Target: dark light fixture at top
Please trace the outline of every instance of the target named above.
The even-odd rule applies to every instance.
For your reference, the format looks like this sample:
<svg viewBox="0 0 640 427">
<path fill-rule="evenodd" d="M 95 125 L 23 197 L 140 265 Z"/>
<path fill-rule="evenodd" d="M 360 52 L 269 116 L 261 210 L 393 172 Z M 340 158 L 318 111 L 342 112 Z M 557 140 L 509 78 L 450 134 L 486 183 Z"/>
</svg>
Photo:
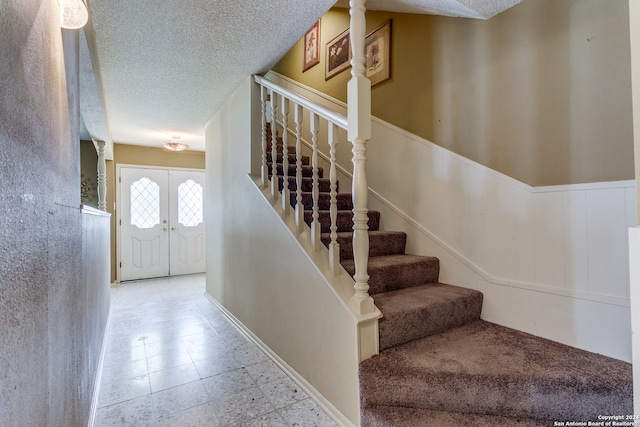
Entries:
<svg viewBox="0 0 640 427">
<path fill-rule="evenodd" d="M 180 140 L 180 136 L 172 136 L 171 140 L 164 143 L 164 147 L 170 150 L 175 151 L 181 151 L 185 150 L 189 148 L 189 145 L 181 142 Z"/>
</svg>

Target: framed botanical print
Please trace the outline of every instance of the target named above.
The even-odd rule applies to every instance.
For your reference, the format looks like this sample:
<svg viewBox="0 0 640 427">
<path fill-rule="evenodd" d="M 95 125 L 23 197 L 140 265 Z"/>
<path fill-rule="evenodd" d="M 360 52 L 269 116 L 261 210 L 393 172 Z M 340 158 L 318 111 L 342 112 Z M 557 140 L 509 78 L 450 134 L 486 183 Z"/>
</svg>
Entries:
<svg viewBox="0 0 640 427">
<path fill-rule="evenodd" d="M 365 66 L 365 75 L 371 82 L 372 86 L 389 79 L 391 74 L 391 19 L 384 24 L 366 36 L 365 43 L 365 55 L 366 59 Z"/>
<path fill-rule="evenodd" d="M 348 27 L 326 45 L 326 60 L 325 79 L 327 80 L 336 75 L 350 66 L 351 53 L 350 44 L 350 32 Z"/>
<path fill-rule="evenodd" d="M 304 37 L 303 72 L 307 70 L 320 62 L 319 56 L 320 30 L 320 21 L 318 21 L 308 30 Z"/>
</svg>

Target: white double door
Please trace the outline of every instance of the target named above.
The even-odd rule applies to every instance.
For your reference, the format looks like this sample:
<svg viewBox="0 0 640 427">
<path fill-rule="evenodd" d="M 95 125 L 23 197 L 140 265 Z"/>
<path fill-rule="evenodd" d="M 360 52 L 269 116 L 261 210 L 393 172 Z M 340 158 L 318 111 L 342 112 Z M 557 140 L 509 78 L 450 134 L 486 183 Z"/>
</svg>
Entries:
<svg viewBox="0 0 640 427">
<path fill-rule="evenodd" d="M 120 229 L 120 281 L 204 272 L 206 267 L 204 209 L 204 189 L 205 175 L 203 171 L 142 168 L 126 167 L 120 167 L 119 191 L 120 207 L 119 225 Z"/>
</svg>

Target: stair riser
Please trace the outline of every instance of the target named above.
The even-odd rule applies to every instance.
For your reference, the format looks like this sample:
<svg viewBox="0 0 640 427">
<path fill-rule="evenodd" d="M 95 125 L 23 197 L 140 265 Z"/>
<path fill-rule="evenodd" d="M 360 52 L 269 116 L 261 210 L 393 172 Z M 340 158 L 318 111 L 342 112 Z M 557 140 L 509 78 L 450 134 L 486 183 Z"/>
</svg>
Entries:
<svg viewBox="0 0 640 427">
<path fill-rule="evenodd" d="M 353 214 L 349 211 L 341 211 L 337 213 L 336 223 L 338 232 L 352 231 L 353 227 Z M 330 232 L 331 222 L 330 213 L 327 211 L 319 211 L 319 215 L 318 220 L 321 226 L 321 233 L 326 233 Z M 379 220 L 380 216 L 379 212 L 373 211 L 369 211 L 368 214 L 369 219 L 368 224 L 370 230 L 379 230 Z M 304 216 L 304 220 L 310 227 L 312 222 L 312 211 L 305 211 Z"/>
<path fill-rule="evenodd" d="M 553 420 L 597 420 L 598 415 L 607 414 L 626 414 L 632 406 L 632 399 L 619 399 L 620 395 L 632 396 L 632 386 L 625 390 L 620 388 L 594 387 L 587 389 L 579 384 L 568 385 L 558 378 L 556 382 L 532 384 L 521 381 L 517 378 L 491 377 L 472 377 L 465 375 L 452 375 L 445 372 L 431 375 L 411 374 L 409 378 L 405 372 L 396 376 L 387 374 L 384 381 L 368 376 L 363 382 L 361 378 L 361 391 L 363 398 L 363 406 L 382 405 L 452 412 L 472 413 L 517 418 L 531 418 Z M 373 395 L 386 395 L 384 402 L 373 401 L 368 398 Z M 591 413 L 585 413 L 585 408 L 593 408 Z M 393 394 L 389 394 L 387 390 L 394 390 Z"/>
<path fill-rule="evenodd" d="M 288 161 L 289 165 L 295 165 L 297 160 L 296 159 L 296 155 L 294 154 L 288 154 Z M 310 165 L 310 158 L 307 156 L 303 156 L 302 155 L 301 160 L 302 165 Z M 283 163 L 283 158 L 282 153 L 281 153 L 276 156 L 276 163 Z M 268 163 L 272 163 L 273 159 L 271 153 L 269 152 L 266 156 L 266 162 Z"/>
<path fill-rule="evenodd" d="M 277 145 L 276 146 L 276 153 L 282 153 L 284 147 L 282 144 L 282 142 L 280 138 L 279 141 Z M 287 149 L 288 154 L 295 154 L 296 152 L 296 147 L 294 146 L 289 145 L 288 144 Z M 272 146 L 271 141 L 269 138 L 268 140 L 266 153 L 268 154 L 272 153 Z"/>
<path fill-rule="evenodd" d="M 338 210 L 352 210 L 353 208 L 352 197 L 350 193 L 338 193 L 336 196 L 336 204 Z M 330 205 L 331 197 L 330 193 L 320 193 L 318 199 L 318 205 L 320 210 L 330 210 Z M 307 192 L 302 194 L 302 203 L 306 209 L 311 209 L 313 206 L 313 200 L 312 193 Z M 297 196 L 295 192 L 291 192 L 290 197 L 292 207 L 295 207 L 296 203 L 296 198 Z"/>
<path fill-rule="evenodd" d="M 331 186 L 330 179 L 323 178 L 318 180 L 319 192 L 330 192 Z M 313 187 L 313 178 L 303 178 L 302 183 L 302 192 L 311 192 Z M 288 177 L 289 184 L 288 187 L 291 192 L 295 192 L 297 188 L 296 179 L 295 177 Z M 282 191 L 284 181 L 283 177 L 279 176 L 279 190 Z M 337 183 L 337 187 L 339 187 L 339 183 Z M 338 188 L 335 190 L 338 191 Z"/>
<path fill-rule="evenodd" d="M 431 283 L 438 282 L 439 270 L 439 263 L 437 259 L 432 257 L 422 257 L 421 260 L 407 264 L 398 263 L 382 266 L 374 266 L 370 264 L 368 267 L 369 281 L 369 293 L 372 295 L 410 287 L 426 283 Z M 343 266 L 352 277 L 355 273 L 355 268 L 354 264 L 345 262 Z"/>
<path fill-rule="evenodd" d="M 369 233 L 369 257 L 399 254 L 404 253 L 406 244 L 406 234 L 402 233 L 390 232 L 386 234 Z M 353 259 L 353 232 L 347 236 L 341 236 L 337 239 L 340 249 L 340 261 Z M 322 236 L 323 243 L 328 247 L 332 238 L 327 234 Z"/>
<path fill-rule="evenodd" d="M 400 345 L 454 328 L 480 319 L 483 299 L 482 293 L 464 289 L 459 297 L 451 295 L 446 298 L 433 297 L 433 301 L 427 305 L 408 308 L 401 313 L 386 311 L 384 299 L 377 303 L 384 316 L 379 322 L 380 350 Z"/>
<path fill-rule="evenodd" d="M 302 166 L 301 171 L 303 177 L 313 177 L 313 168 L 310 166 Z M 297 172 L 297 167 L 294 165 L 289 165 L 287 169 L 288 173 L 288 177 L 295 177 Z M 282 164 L 277 164 L 277 175 L 282 176 L 284 175 L 284 170 Z M 273 165 L 269 163 L 267 166 L 269 175 L 272 175 Z M 318 167 L 318 177 L 323 179 L 323 169 Z"/>
</svg>

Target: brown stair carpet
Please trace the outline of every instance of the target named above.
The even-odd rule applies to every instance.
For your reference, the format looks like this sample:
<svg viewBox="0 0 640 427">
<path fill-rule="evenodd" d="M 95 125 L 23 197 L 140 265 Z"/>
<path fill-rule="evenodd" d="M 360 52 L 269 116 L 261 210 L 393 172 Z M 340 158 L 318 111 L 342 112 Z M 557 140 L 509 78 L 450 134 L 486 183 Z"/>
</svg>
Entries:
<svg viewBox="0 0 640 427">
<path fill-rule="evenodd" d="M 450 412 L 562 421 L 571 420 L 578 421 L 597 420 L 597 415 L 632 414 L 632 395 L 631 366 L 627 363 L 577 349 L 484 321 L 477 321 L 383 351 L 377 356 L 363 362 L 360 369 L 362 406 L 364 411 L 371 406 L 398 406 Z"/>
<path fill-rule="evenodd" d="M 597 415 L 633 414 L 631 364 L 574 348 L 480 320 L 483 296 L 475 290 L 439 283 L 439 259 L 432 257 L 405 254 L 406 233 L 380 230 L 380 212 L 369 211 L 369 259 L 368 268 L 370 292 L 383 316 L 379 321 L 380 354 L 360 364 L 361 424 L 366 427 L 467 426 L 552 426 L 554 421 L 580 421 L 597 420 Z M 351 276 L 356 272 L 353 257 L 353 206 L 350 193 L 337 193 L 340 263 Z M 330 182 L 320 168 L 318 205 L 323 244 L 330 244 Z M 302 202 L 305 209 L 305 221 L 310 225 L 312 217 L 312 172 L 308 157 L 303 156 Z M 289 146 L 288 184 L 291 206 L 296 204 L 295 151 L 294 147 Z M 276 167 L 281 191 L 284 185 L 282 165 Z M 284 149 L 279 139 L 277 163 L 281 163 Z"/>
<path fill-rule="evenodd" d="M 547 421 L 541 421 L 529 419 L 520 419 L 496 416 L 435 411 L 413 408 L 376 406 L 370 407 L 363 411 L 361 425 L 369 427 L 424 427 L 431 426 L 438 427 L 442 426 L 471 427 L 549 427 L 554 424 Z"/>
<path fill-rule="evenodd" d="M 391 232 L 375 230 L 370 230 L 368 234 L 369 240 L 369 256 L 373 257 L 385 255 L 404 254 L 406 242 L 406 233 L 402 232 Z M 341 261 L 353 259 L 353 231 L 337 232 L 337 241 L 340 247 L 340 257 Z M 331 241 L 330 233 L 322 233 L 321 238 L 324 244 L 328 247 Z"/>
<path fill-rule="evenodd" d="M 481 293 L 474 290 L 438 283 L 428 283 L 378 294 L 374 296 L 376 305 L 382 312 L 384 316 L 379 322 L 380 336 L 380 349 L 382 350 L 441 332 L 480 319 L 483 297 Z"/>
</svg>

